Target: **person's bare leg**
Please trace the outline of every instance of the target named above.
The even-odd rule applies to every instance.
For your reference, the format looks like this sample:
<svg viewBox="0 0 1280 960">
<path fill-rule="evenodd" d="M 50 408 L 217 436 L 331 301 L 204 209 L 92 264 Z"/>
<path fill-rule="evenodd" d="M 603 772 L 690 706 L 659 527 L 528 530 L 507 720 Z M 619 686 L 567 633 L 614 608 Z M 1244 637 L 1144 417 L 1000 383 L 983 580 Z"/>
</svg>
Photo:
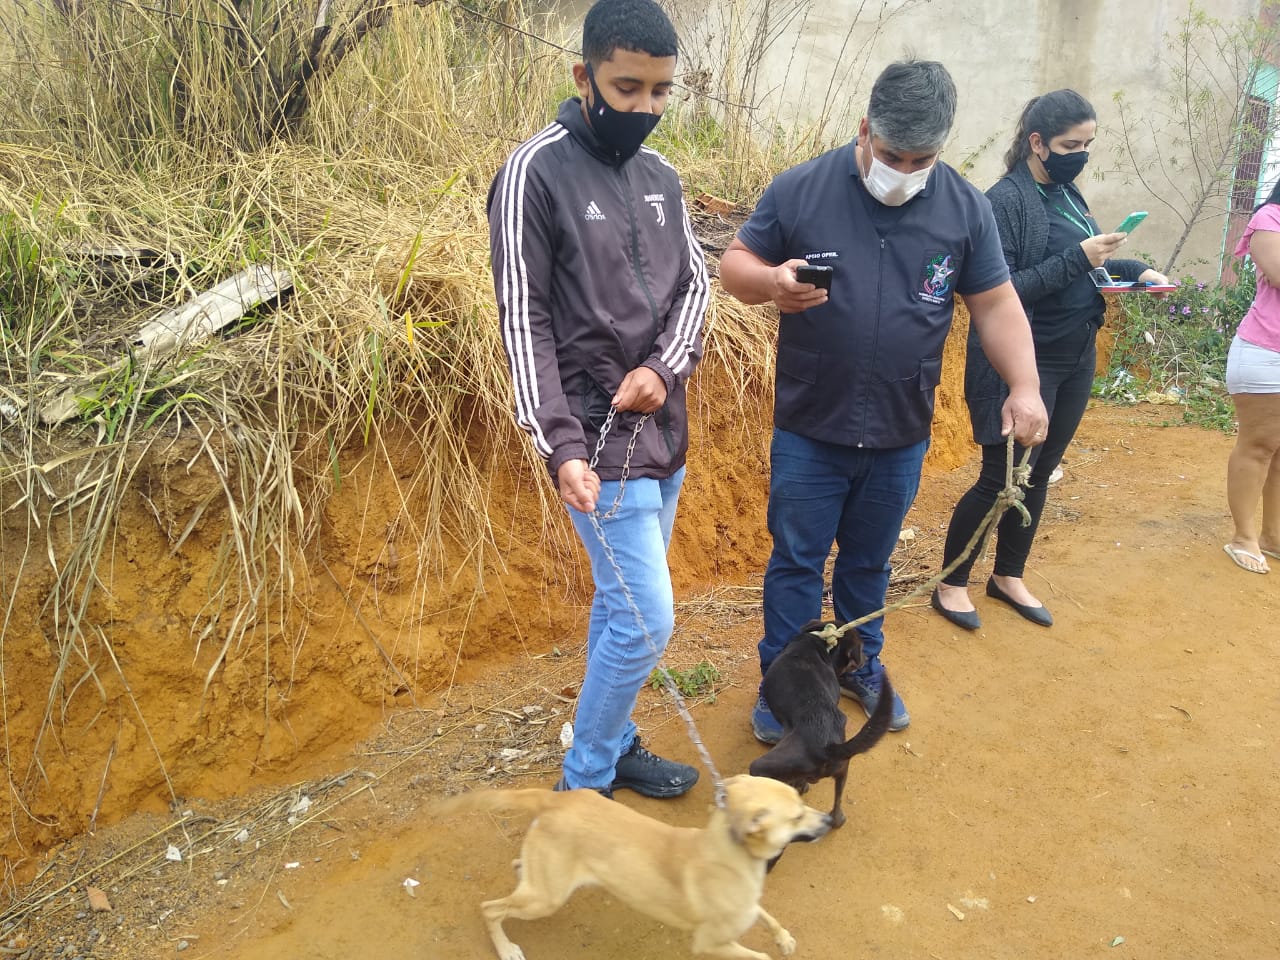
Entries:
<svg viewBox="0 0 1280 960">
<path fill-rule="evenodd" d="M 1280 554 L 1280 449 L 1271 459 L 1262 493 L 1262 518 L 1259 536 L 1259 547 L 1274 554 Z"/>
<path fill-rule="evenodd" d="M 1234 394 L 1239 430 L 1236 443 L 1229 457 L 1227 475 L 1227 498 L 1234 525 L 1234 532 L 1230 545 L 1237 553 L 1238 560 L 1250 569 L 1267 569 L 1265 562 L 1260 564 L 1243 554 L 1259 555 L 1258 505 L 1268 481 L 1269 470 L 1280 449 L 1280 394 Z"/>
</svg>

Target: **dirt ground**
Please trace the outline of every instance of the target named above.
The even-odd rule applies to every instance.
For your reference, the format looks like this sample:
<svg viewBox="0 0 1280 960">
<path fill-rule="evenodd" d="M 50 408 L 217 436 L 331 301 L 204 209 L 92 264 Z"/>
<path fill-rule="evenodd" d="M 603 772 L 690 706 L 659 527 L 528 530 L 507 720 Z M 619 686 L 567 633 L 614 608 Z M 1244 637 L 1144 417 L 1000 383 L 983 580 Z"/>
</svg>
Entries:
<svg viewBox="0 0 1280 960">
<path fill-rule="evenodd" d="M 797 937 L 797 956 L 938 959 L 1085 956 L 1256 958 L 1280 954 L 1280 780 L 1274 731 L 1280 726 L 1280 574 L 1253 576 L 1234 567 L 1220 549 L 1228 534 L 1223 473 L 1231 438 L 1178 424 L 1176 407 L 1091 408 L 1051 497 L 1028 580 L 1057 618 L 1046 631 L 980 594 L 990 561 L 979 562 L 974 595 L 985 626 L 973 636 L 953 629 L 919 599 L 888 618 L 885 660 L 912 714 L 912 725 L 855 761 L 845 802 L 849 823 L 820 842 L 790 851 L 767 881 L 763 903 Z M 481 958 L 493 955 L 478 912 L 478 901 L 508 893 L 524 822 L 476 815 L 433 823 L 426 802 L 444 790 L 551 784 L 582 663 L 577 648 L 544 647 L 417 707 L 391 713 L 379 738 L 333 760 L 327 776 L 281 790 L 141 815 L 52 849 L 0 937 L 5 955 L 34 957 L 349 958 Z M 700 732 L 724 773 L 741 772 L 760 751 L 746 724 L 757 681 L 758 580 L 683 599 L 669 662 L 684 669 L 707 659 L 723 674 L 716 692 L 693 707 Z M 590 890 L 549 919 L 507 926 L 530 960 L 625 956 L 638 960 L 688 956 L 688 939 Z M 895 578 L 904 584 L 936 568 L 949 509 L 975 473 L 973 462 L 927 480 L 908 521 L 917 533 L 895 556 Z M 665 754 L 697 762 L 683 725 L 659 693 L 647 690 L 638 713 L 647 744 Z M 618 801 L 673 823 L 700 824 L 712 798 L 706 775 L 689 796 L 662 803 L 619 792 Z M 777 955 L 764 929 L 755 927 L 743 942 Z M 107 895 L 109 909 L 90 909 L 89 885 Z M 826 783 L 809 796 L 819 808 L 830 801 Z"/>
</svg>

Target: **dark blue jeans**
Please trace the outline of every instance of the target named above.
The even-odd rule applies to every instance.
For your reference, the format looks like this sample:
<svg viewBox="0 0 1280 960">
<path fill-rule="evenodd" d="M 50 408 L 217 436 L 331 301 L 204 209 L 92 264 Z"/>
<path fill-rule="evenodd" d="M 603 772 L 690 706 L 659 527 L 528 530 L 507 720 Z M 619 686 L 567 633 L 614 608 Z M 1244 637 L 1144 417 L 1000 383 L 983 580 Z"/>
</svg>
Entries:
<svg viewBox="0 0 1280 960">
<path fill-rule="evenodd" d="M 764 581 L 764 637 L 758 646 L 762 673 L 806 622 L 821 617 L 824 567 L 834 542 L 838 549 L 832 576 L 832 592 L 836 619 L 846 623 L 884 606 L 890 571 L 889 559 L 899 537 L 903 520 L 916 494 L 928 440 L 896 449 L 867 449 L 821 442 L 782 430 L 773 431 L 768 526 L 774 542 Z M 881 616 L 858 628 L 869 671 L 875 664 L 884 641 Z"/>
</svg>

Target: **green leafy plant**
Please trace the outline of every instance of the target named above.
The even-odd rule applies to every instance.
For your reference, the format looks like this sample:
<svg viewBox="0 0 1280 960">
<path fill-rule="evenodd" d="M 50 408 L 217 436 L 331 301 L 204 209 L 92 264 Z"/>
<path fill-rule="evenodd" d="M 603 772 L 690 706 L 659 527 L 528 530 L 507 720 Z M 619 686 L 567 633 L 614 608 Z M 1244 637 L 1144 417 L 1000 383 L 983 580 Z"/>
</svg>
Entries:
<svg viewBox="0 0 1280 960">
<path fill-rule="evenodd" d="M 42 324 L 62 314 L 67 305 L 67 292 L 59 282 L 61 259 L 50 252 L 48 240 L 34 228 L 42 205 L 38 197 L 33 203 L 29 218 L 21 218 L 13 211 L 0 213 L 0 316 L 11 335 L 37 322 Z"/>
<path fill-rule="evenodd" d="M 51 208 L 38 193 L 25 208 L 16 204 L 0 214 L 0 384 L 21 384 L 49 368 L 58 366 L 62 356 L 78 347 L 78 338 L 68 331 L 74 326 L 73 308 L 80 279 L 60 251 L 63 206 Z"/>
<path fill-rule="evenodd" d="M 1183 404 L 1183 421 L 1229 431 L 1234 427 L 1234 411 L 1225 388 L 1226 355 L 1234 334 L 1253 299 L 1257 279 L 1251 262 L 1239 266 L 1234 282 L 1208 285 L 1191 277 L 1184 278 L 1177 291 L 1164 300 L 1134 295 L 1122 301 L 1122 318 L 1107 374 L 1095 382 L 1094 395 L 1114 402 L 1133 402 L 1153 395 Z"/>
<path fill-rule="evenodd" d="M 721 681 L 722 676 L 718 669 L 708 661 L 704 660 L 689 669 L 667 668 L 667 673 L 683 697 L 707 696 L 708 702 L 715 703 L 715 686 Z M 654 689 L 661 690 L 665 689 L 665 681 L 662 670 L 656 668 L 651 674 L 648 682 Z"/>
</svg>

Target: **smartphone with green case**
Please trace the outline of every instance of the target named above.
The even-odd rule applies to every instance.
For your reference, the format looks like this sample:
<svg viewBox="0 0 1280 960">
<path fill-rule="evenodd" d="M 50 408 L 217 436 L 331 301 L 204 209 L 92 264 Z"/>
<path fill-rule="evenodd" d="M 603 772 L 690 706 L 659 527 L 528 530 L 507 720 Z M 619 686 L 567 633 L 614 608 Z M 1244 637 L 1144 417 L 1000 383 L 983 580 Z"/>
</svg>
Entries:
<svg viewBox="0 0 1280 960">
<path fill-rule="evenodd" d="M 1148 215 L 1147 211 L 1136 211 L 1130 213 L 1117 228 L 1115 232 L 1129 233 L 1139 225 Z"/>
</svg>

